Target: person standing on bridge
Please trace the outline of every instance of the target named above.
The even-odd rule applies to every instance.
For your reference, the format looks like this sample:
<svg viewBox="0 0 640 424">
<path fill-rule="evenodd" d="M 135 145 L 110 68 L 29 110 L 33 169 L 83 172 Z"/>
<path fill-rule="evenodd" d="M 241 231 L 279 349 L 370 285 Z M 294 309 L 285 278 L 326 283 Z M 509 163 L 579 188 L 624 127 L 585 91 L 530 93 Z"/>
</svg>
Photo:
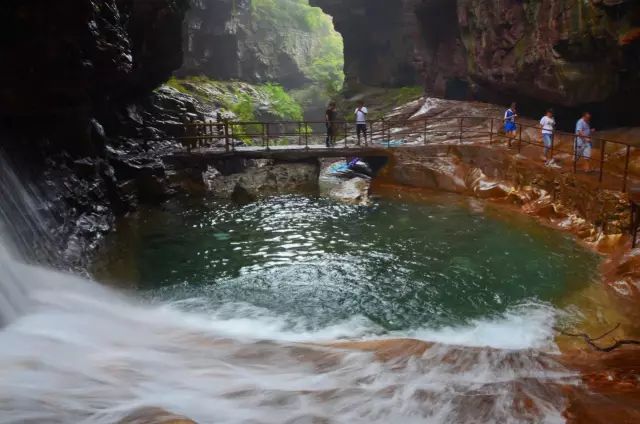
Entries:
<svg viewBox="0 0 640 424">
<path fill-rule="evenodd" d="M 596 130 L 590 126 L 592 115 L 588 112 L 584 112 L 582 116 L 578 121 L 576 125 L 575 136 L 575 158 L 576 164 L 581 158 L 585 158 L 585 163 L 584 172 L 592 172 L 591 162 L 592 144 L 592 135 Z"/>
<path fill-rule="evenodd" d="M 542 130 L 542 136 L 544 147 L 545 165 L 551 164 L 552 158 L 552 152 L 554 140 L 554 134 L 556 122 L 555 121 L 554 114 L 552 109 L 548 109 L 545 114 L 540 121 L 540 125 Z"/>
<path fill-rule="evenodd" d="M 516 109 L 516 103 L 515 102 L 511 104 L 510 108 L 505 111 L 504 118 L 504 129 L 505 133 L 508 138 L 508 147 L 511 148 L 513 139 L 516 137 L 516 132 L 517 128 L 515 119 L 518 115 Z"/>
<path fill-rule="evenodd" d="M 216 121 L 217 125 L 216 125 L 218 136 L 221 137 L 224 135 L 224 129 L 223 116 L 220 104 L 216 104 L 215 114 L 216 118 Z"/>
<path fill-rule="evenodd" d="M 364 140 L 366 145 L 368 143 L 367 138 L 367 118 L 368 110 L 365 106 L 365 102 L 361 100 L 358 102 L 358 106 L 355 111 L 356 125 L 356 130 L 358 142 L 359 146 L 361 143 L 361 136 L 364 135 Z"/>
<path fill-rule="evenodd" d="M 327 131 L 326 140 L 326 147 L 332 147 L 335 143 L 336 132 L 337 128 L 336 123 L 337 118 L 336 103 L 332 101 L 330 102 L 326 111 L 325 115 L 326 133 Z"/>
</svg>

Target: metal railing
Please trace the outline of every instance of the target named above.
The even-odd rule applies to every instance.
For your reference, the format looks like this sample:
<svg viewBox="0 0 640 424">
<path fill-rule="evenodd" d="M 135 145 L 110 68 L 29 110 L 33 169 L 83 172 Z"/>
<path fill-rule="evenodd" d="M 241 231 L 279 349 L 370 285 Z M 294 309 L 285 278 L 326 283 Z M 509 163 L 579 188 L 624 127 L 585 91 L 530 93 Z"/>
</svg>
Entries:
<svg viewBox="0 0 640 424">
<path fill-rule="evenodd" d="M 544 149 L 540 126 L 518 123 L 515 136 L 509 136 L 502 131 L 504 121 L 500 118 L 476 116 L 440 116 L 417 119 L 381 119 L 368 122 L 366 126 L 366 134 L 360 131 L 355 122 L 339 121 L 333 123 L 331 140 L 338 147 L 352 148 L 372 146 L 395 147 L 407 139 L 414 144 L 460 144 L 487 143 L 492 144 L 504 142 L 519 154 L 534 154 L 531 149 Z M 245 146 L 253 149 L 261 147 L 268 150 L 274 148 L 307 149 L 327 144 L 327 122 L 318 121 L 237 122 L 224 121 L 220 122 L 198 122 L 184 125 L 185 135 L 179 139 L 187 149 L 216 146 L 228 152 L 233 152 Z M 636 146 L 620 141 L 592 136 L 593 154 L 589 158 L 579 155 L 576 134 L 554 131 L 552 144 L 549 149 L 549 159 L 571 159 L 569 171 L 578 174 L 579 161 L 587 161 L 592 164 L 597 164 L 597 179 L 599 184 L 606 188 L 626 191 L 630 182 L 640 182 L 640 175 L 636 175 L 637 170 L 631 169 L 631 158 L 640 151 Z"/>
</svg>

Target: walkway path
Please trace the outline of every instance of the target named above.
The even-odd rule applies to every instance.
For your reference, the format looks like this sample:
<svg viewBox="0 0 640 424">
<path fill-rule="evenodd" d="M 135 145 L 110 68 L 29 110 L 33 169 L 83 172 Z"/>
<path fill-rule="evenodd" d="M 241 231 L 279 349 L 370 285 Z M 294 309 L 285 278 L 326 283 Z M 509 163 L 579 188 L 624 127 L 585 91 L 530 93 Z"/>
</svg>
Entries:
<svg viewBox="0 0 640 424">
<path fill-rule="evenodd" d="M 324 123 L 310 122 L 242 122 L 224 123 L 222 130 L 218 124 L 206 123 L 189 124 L 186 128 L 188 136 L 181 138 L 187 149 L 171 156 L 173 160 L 211 163 L 216 160 L 233 157 L 295 161 L 319 158 L 351 157 L 356 156 L 368 157 L 390 156 L 389 148 L 409 149 L 420 146 L 480 145 L 500 149 L 506 149 L 507 140 L 500 130 L 502 121 L 497 118 L 477 116 L 453 117 L 449 116 L 437 117 L 430 116 L 418 119 L 382 120 L 369 123 L 369 145 L 358 145 L 354 124 L 345 122 L 335 124 L 340 133 L 335 147 L 327 148 L 324 144 L 324 138 L 317 126 Z M 640 148 L 632 144 L 611 140 L 596 140 L 598 147 L 594 148 L 591 163 L 592 168 L 598 170 L 591 173 L 580 171 L 585 159 L 576 160 L 573 154 L 574 135 L 558 132 L 555 137 L 553 169 L 562 174 L 571 173 L 581 180 L 592 181 L 595 187 L 613 190 L 625 191 L 631 186 L 640 185 L 640 171 L 634 168 L 634 161 L 640 161 Z M 521 158 L 530 160 L 543 166 L 543 146 L 540 139 L 540 130 L 537 126 L 519 123 L 519 130 L 510 150 Z M 246 146 L 234 139 L 234 133 L 259 145 Z"/>
</svg>

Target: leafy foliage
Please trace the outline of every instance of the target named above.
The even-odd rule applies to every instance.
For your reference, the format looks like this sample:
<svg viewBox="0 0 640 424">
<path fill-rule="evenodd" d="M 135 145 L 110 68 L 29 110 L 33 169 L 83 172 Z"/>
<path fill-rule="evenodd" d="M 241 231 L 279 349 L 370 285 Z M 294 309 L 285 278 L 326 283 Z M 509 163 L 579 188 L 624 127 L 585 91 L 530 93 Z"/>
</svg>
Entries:
<svg viewBox="0 0 640 424">
<path fill-rule="evenodd" d="M 269 23 L 278 28 L 287 27 L 289 31 L 299 31 L 311 34 L 316 40 L 313 50 L 309 54 L 309 60 L 305 65 L 303 70 L 307 77 L 312 81 L 312 85 L 320 87 L 324 92 L 326 98 L 332 97 L 339 93 L 344 83 L 344 63 L 343 40 L 340 34 L 335 31 L 331 17 L 327 15 L 319 8 L 310 6 L 308 0 L 251 0 L 251 7 L 253 20 L 258 20 Z"/>
<path fill-rule="evenodd" d="M 290 119 L 295 121 L 299 121 L 303 119 L 303 111 L 301 105 L 286 92 L 282 86 L 275 84 L 268 83 L 261 86 L 260 87 L 271 101 L 272 107 L 272 113 L 283 119 Z"/>
<path fill-rule="evenodd" d="M 284 120 L 299 121 L 303 119 L 303 108 L 282 86 L 270 83 L 257 85 L 236 81 L 216 81 L 203 76 L 193 76 L 182 79 L 172 78 L 165 84 L 184 94 L 190 95 L 198 99 L 203 108 L 212 111 L 217 108 L 221 108 L 232 121 L 250 122 L 262 120 Z M 252 141 L 250 136 L 259 134 L 261 127 L 253 125 L 234 126 L 236 136 L 248 142 Z"/>
</svg>

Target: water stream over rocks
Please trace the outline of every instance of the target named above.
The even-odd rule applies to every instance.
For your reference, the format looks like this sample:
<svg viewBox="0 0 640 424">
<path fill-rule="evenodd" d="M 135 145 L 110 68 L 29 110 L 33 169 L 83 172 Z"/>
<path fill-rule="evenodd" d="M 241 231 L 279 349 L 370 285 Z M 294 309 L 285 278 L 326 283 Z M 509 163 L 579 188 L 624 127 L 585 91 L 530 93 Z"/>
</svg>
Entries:
<svg viewBox="0 0 640 424">
<path fill-rule="evenodd" d="M 4 246 L 0 251 L 0 315 L 4 324 L 0 339 L 0 423 L 125 423 L 132 413 L 152 407 L 183 415 L 201 423 L 458 422 L 541 423 L 564 422 L 564 387 L 580 385 L 576 374 L 557 363 L 551 327 L 561 312 L 555 305 L 568 291 L 584 286 L 594 275 L 597 258 L 567 238 L 522 218 L 490 210 L 485 203 L 440 195 L 429 203 L 379 199 L 370 207 L 345 205 L 318 197 L 281 195 L 240 206 L 224 201 L 183 201 L 144 211 L 121 223 L 101 268 L 103 274 L 137 289 L 133 297 L 84 279 L 19 262 Z M 8 222 L 24 210 L 3 215 Z"/>
</svg>

